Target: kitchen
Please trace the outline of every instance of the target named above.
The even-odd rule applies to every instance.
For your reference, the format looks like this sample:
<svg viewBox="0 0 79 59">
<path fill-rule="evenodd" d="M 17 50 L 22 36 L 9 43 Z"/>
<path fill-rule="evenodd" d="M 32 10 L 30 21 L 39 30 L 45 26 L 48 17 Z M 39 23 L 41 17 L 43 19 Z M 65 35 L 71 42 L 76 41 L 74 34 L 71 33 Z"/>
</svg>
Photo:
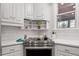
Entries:
<svg viewBox="0 0 79 59">
<path fill-rule="evenodd" d="M 79 56 L 79 38 L 78 40 L 79 36 L 79 19 L 78 21 L 79 17 L 79 3 L 0 3 L 0 56 Z"/>
</svg>

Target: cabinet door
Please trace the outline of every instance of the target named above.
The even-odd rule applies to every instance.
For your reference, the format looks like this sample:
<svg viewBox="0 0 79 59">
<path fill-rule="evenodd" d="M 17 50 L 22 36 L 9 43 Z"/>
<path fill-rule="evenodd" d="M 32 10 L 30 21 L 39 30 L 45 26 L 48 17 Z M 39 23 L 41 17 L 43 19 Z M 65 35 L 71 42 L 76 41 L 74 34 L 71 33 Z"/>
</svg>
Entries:
<svg viewBox="0 0 79 59">
<path fill-rule="evenodd" d="M 24 18 L 24 4 L 22 3 L 14 3 L 14 9 L 13 13 L 16 13 L 13 15 L 17 18 Z"/>
<path fill-rule="evenodd" d="M 17 51 L 15 52 L 3 55 L 4 56 L 23 56 L 23 52 L 19 51 Z"/>
<path fill-rule="evenodd" d="M 55 45 L 55 50 L 59 50 L 67 53 L 71 53 L 71 54 L 79 56 L 79 51 L 78 53 L 79 49 L 78 47 L 74 47 L 62 45 Z"/>
<path fill-rule="evenodd" d="M 9 18 L 10 14 L 9 16 L 10 12 L 9 14 L 10 8 L 10 7 L 9 3 L 1 3 L 1 17 L 4 18 Z"/>
<path fill-rule="evenodd" d="M 51 17 L 51 5 L 49 4 L 44 3 L 43 6 L 43 19 L 45 20 L 49 20 Z"/>
<path fill-rule="evenodd" d="M 2 49 L 2 53 L 3 55 L 11 53 L 18 51 L 24 52 L 23 51 L 23 46 L 21 45 L 16 45 L 14 46 L 3 47 Z"/>
<path fill-rule="evenodd" d="M 13 17 L 13 7 L 12 3 L 2 3 L 1 6 L 1 19 L 2 21 L 11 22 L 15 22 L 15 19 Z"/>
<path fill-rule="evenodd" d="M 34 13 L 34 18 L 35 20 L 39 20 L 43 19 L 43 3 L 38 3 L 37 5 L 37 3 L 33 5 Z"/>
<path fill-rule="evenodd" d="M 39 4 L 34 4 L 34 19 L 37 20 L 46 20 L 50 19 L 51 14 L 50 13 L 51 9 L 50 11 L 50 5 L 45 3 L 37 3 Z"/>
<path fill-rule="evenodd" d="M 24 17 L 24 4 L 22 3 L 14 3 L 14 10 L 13 11 L 14 15 L 12 16 L 14 16 L 16 20 L 14 20 L 18 23 L 23 23 Z"/>
<path fill-rule="evenodd" d="M 23 26 L 24 24 L 24 4 L 22 3 L 1 3 L 1 20 L 3 21 L 2 24 L 3 25 L 8 25 L 19 26 Z"/>
<path fill-rule="evenodd" d="M 75 56 L 75 55 L 65 52 L 64 52 L 57 50 L 56 49 L 55 56 Z"/>
<path fill-rule="evenodd" d="M 27 19 L 33 19 L 33 4 L 31 3 L 26 3 L 28 4 L 24 4 L 24 17 Z"/>
</svg>

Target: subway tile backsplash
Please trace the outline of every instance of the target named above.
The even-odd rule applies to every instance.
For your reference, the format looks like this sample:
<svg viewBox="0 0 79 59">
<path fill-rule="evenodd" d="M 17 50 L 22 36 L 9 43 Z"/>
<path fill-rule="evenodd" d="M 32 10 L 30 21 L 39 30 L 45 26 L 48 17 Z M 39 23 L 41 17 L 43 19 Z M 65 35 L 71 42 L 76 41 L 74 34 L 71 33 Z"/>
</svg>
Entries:
<svg viewBox="0 0 79 59">
<path fill-rule="evenodd" d="M 79 40 L 79 30 L 77 29 L 73 29 L 75 30 L 62 30 L 56 31 L 56 39 L 60 39 L 73 40 Z"/>
</svg>

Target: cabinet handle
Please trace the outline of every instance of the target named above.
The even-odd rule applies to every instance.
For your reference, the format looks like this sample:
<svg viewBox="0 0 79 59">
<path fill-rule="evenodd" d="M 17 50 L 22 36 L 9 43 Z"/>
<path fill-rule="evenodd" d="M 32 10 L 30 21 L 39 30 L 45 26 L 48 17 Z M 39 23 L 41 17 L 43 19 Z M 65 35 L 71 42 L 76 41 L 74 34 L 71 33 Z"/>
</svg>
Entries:
<svg viewBox="0 0 79 59">
<path fill-rule="evenodd" d="M 14 49 L 10 49 L 11 52 L 16 51 Z"/>
<path fill-rule="evenodd" d="M 20 21 L 22 20 L 16 19 L 16 21 Z"/>
<path fill-rule="evenodd" d="M 65 49 L 65 52 L 69 53 L 70 51 L 67 49 Z"/>
<path fill-rule="evenodd" d="M 13 19 L 17 17 L 10 16 L 10 18 L 14 18 Z"/>
<path fill-rule="evenodd" d="M 2 19 L 8 19 L 10 18 L 5 18 L 5 17 Z"/>
</svg>

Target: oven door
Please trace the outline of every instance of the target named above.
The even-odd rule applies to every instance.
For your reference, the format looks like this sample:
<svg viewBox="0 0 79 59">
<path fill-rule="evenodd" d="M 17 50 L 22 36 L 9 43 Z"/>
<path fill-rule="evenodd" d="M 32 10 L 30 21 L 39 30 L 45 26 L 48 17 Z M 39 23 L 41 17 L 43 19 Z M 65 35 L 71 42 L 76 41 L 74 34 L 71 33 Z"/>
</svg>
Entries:
<svg viewBox="0 0 79 59">
<path fill-rule="evenodd" d="M 52 49 L 26 49 L 26 56 L 52 56 Z"/>
</svg>

